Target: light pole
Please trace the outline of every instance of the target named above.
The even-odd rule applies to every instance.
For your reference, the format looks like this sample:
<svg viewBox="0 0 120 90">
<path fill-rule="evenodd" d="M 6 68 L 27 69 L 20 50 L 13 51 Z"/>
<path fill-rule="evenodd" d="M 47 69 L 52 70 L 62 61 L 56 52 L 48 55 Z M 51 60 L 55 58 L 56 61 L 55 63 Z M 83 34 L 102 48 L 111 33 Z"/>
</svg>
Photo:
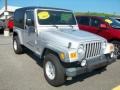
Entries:
<svg viewBox="0 0 120 90">
<path fill-rule="evenodd" d="M 5 10 L 4 14 L 5 18 L 5 26 L 6 26 L 4 30 L 4 36 L 9 36 L 10 35 L 8 27 L 8 22 L 7 17 L 9 14 L 7 10 L 7 0 L 4 0 L 5 6 Z"/>
</svg>

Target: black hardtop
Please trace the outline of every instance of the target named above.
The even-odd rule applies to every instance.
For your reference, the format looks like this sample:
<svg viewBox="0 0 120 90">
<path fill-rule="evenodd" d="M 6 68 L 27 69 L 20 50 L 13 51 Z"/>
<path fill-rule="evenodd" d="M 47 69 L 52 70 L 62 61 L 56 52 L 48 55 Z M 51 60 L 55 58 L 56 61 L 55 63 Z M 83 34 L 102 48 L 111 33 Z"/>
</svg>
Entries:
<svg viewBox="0 0 120 90">
<path fill-rule="evenodd" d="M 65 12 L 63 11 L 71 12 L 71 10 L 63 9 L 58 8 L 44 7 L 40 7 L 34 6 L 36 7 L 31 6 L 33 7 L 25 7 L 17 9 L 16 10 L 13 16 L 14 20 L 14 26 L 16 27 L 20 27 L 18 28 L 24 29 L 24 16 L 26 11 L 30 10 L 41 9 L 41 10 L 44 9 L 48 10 L 46 9 L 51 10 L 56 10 L 61 11 Z"/>
<path fill-rule="evenodd" d="M 27 10 L 42 9 L 46 9 L 55 10 L 67 11 L 71 11 L 72 10 L 58 8 L 46 7 L 40 7 L 36 6 L 33 6 L 29 7 L 25 7 L 17 9 L 15 10 L 17 11 L 21 10 L 20 11 L 22 10 L 23 12 Z"/>
</svg>

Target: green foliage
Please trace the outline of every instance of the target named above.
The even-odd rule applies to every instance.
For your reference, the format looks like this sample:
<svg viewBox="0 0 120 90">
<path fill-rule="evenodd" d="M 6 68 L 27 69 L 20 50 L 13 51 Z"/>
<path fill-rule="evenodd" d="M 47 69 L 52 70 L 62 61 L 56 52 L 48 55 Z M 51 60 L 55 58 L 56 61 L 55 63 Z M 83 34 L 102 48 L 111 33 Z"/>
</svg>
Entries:
<svg viewBox="0 0 120 90">
<path fill-rule="evenodd" d="M 112 17 L 116 16 L 115 17 L 120 15 L 109 14 L 105 13 L 90 12 L 83 12 L 85 13 L 81 12 L 75 12 L 75 15 L 84 15 L 97 16 L 104 16 L 108 17 Z"/>
</svg>

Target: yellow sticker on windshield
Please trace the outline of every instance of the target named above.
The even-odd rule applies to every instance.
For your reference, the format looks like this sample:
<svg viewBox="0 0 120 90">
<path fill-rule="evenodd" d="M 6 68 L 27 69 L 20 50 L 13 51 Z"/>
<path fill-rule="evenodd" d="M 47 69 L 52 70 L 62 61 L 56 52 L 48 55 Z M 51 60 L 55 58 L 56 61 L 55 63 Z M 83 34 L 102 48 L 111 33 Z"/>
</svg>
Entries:
<svg viewBox="0 0 120 90">
<path fill-rule="evenodd" d="M 113 22 L 109 19 L 105 19 L 106 22 L 110 24 Z"/>
<path fill-rule="evenodd" d="M 38 18 L 41 19 L 48 19 L 50 16 L 48 12 L 47 11 L 43 11 L 38 13 Z"/>
</svg>

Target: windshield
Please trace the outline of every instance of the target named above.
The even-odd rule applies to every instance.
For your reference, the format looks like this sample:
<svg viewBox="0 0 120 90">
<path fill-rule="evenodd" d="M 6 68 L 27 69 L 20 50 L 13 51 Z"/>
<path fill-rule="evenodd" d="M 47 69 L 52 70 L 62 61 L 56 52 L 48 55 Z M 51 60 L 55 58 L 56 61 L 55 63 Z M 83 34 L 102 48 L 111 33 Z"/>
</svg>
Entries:
<svg viewBox="0 0 120 90">
<path fill-rule="evenodd" d="M 118 20 L 120 23 L 120 19 L 115 19 Z"/>
<path fill-rule="evenodd" d="M 56 11 L 40 10 L 38 10 L 37 13 L 38 21 L 40 25 L 76 25 L 76 23 L 73 13 L 70 12 Z"/>
<path fill-rule="evenodd" d="M 105 21 L 109 23 L 113 28 L 120 28 L 120 22 L 117 20 L 113 18 L 105 18 Z"/>
</svg>

